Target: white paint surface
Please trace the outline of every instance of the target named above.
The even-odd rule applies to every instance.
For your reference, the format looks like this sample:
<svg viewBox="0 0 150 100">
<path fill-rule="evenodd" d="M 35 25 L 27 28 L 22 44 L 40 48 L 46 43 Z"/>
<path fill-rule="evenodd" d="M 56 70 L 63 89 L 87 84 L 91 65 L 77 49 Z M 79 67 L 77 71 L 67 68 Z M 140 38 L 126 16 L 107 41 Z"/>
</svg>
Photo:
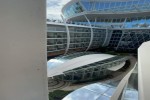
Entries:
<svg viewBox="0 0 150 100">
<path fill-rule="evenodd" d="M 150 80 L 149 76 L 150 70 L 150 42 L 146 42 L 144 43 L 139 47 L 138 52 L 138 82 L 139 96 L 139 100 L 149 100 L 150 98 L 150 94 L 149 96 L 150 92 L 149 94 L 150 88 Z"/>
<path fill-rule="evenodd" d="M 65 62 L 65 63 L 60 64 L 57 66 L 55 67 L 57 68 L 49 69 L 48 70 L 48 77 L 52 77 L 58 75 L 63 74 L 64 71 L 66 71 L 76 68 L 86 65 L 96 62 L 104 60 L 110 58 L 115 57 L 113 55 L 105 54 L 89 54 L 91 55 L 87 55 L 75 58 Z"/>
<path fill-rule="evenodd" d="M 46 12 L 46 5 L 45 0 L 0 0 L 0 100 L 48 100 L 48 88 L 47 81 L 46 60 Z"/>
</svg>

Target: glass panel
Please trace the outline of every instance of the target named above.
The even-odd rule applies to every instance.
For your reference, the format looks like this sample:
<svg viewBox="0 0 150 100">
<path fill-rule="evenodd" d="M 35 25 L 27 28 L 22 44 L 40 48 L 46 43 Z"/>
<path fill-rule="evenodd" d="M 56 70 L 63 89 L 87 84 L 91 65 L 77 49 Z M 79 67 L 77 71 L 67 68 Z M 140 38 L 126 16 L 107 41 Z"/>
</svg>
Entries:
<svg viewBox="0 0 150 100">
<path fill-rule="evenodd" d="M 86 86 L 83 88 L 87 88 L 86 89 L 94 91 L 100 94 L 102 94 L 108 90 L 109 88 L 110 87 L 103 85 L 94 84 Z"/>
<path fill-rule="evenodd" d="M 112 96 L 116 89 L 117 88 L 112 88 L 114 87 L 111 88 L 106 92 L 103 94 L 108 96 L 110 96 L 108 97 Z"/>
<path fill-rule="evenodd" d="M 64 100 L 96 100 L 96 97 L 97 99 L 99 95 L 94 92 L 88 90 L 83 88 L 79 89 L 73 92 L 64 98 Z"/>
<path fill-rule="evenodd" d="M 95 100 L 110 100 L 110 98 L 106 96 L 103 95 L 101 96 L 97 99 Z"/>
</svg>

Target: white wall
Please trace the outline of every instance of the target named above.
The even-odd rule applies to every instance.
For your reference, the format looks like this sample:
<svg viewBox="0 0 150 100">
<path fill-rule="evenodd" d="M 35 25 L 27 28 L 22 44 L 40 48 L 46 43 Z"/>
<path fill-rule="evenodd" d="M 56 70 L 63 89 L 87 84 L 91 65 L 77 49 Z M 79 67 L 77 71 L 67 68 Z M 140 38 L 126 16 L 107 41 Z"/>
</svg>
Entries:
<svg viewBox="0 0 150 100">
<path fill-rule="evenodd" d="M 139 100 L 150 100 L 150 42 L 146 42 L 142 44 L 138 50 L 138 79 L 139 95 Z"/>
<path fill-rule="evenodd" d="M 48 88 L 47 84 L 46 51 L 46 24 L 45 26 L 46 20 L 45 21 L 46 12 L 45 14 L 46 5 L 45 0 L 0 0 L 0 100 L 48 100 Z"/>
</svg>

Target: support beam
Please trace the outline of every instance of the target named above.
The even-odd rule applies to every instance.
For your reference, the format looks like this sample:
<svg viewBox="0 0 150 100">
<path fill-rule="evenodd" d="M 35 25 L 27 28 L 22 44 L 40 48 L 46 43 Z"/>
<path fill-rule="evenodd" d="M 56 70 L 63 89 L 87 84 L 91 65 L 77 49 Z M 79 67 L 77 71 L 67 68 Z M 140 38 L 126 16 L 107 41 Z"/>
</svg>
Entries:
<svg viewBox="0 0 150 100">
<path fill-rule="evenodd" d="M 84 70 L 82 74 L 82 80 L 84 80 L 85 74 L 85 70 L 83 69 Z"/>
<path fill-rule="evenodd" d="M 62 14 L 61 16 L 64 22 L 66 28 L 67 34 L 67 46 L 65 52 L 66 55 L 69 49 L 70 43 L 70 35 L 69 28 L 67 24 L 65 19 L 64 18 Z"/>
<path fill-rule="evenodd" d="M 108 33 L 109 35 L 108 30 L 108 28 L 106 28 L 106 32 L 105 39 L 103 43 L 102 47 L 104 47 L 108 39 Z"/>
<path fill-rule="evenodd" d="M 121 28 L 125 28 L 126 20 L 127 22 L 127 17 L 126 17 Z"/>
<path fill-rule="evenodd" d="M 92 79 L 94 71 L 94 67 L 93 66 L 92 71 L 90 77 Z"/>
<path fill-rule="evenodd" d="M 133 6 L 135 9 L 135 11 L 136 9 L 139 14 L 141 12 L 139 7 L 137 5 L 133 5 Z"/>
<path fill-rule="evenodd" d="M 48 85 L 47 76 L 46 55 L 46 0 L 0 0 L 0 34 L 0 68 L 0 100 L 48 100 Z"/>
<path fill-rule="evenodd" d="M 95 18 L 94 26 L 96 26 L 97 20 L 97 18 Z"/>
<path fill-rule="evenodd" d="M 116 50 L 118 50 L 118 48 L 122 39 L 124 34 L 125 34 L 124 31 L 123 29 L 122 34 L 119 41 L 117 45 Z"/>
<path fill-rule="evenodd" d="M 89 50 L 92 44 L 93 40 L 93 29 L 89 20 L 85 14 L 84 16 L 88 22 L 89 25 L 91 30 L 91 37 L 89 45 L 87 49 L 85 50 L 88 51 Z"/>
</svg>

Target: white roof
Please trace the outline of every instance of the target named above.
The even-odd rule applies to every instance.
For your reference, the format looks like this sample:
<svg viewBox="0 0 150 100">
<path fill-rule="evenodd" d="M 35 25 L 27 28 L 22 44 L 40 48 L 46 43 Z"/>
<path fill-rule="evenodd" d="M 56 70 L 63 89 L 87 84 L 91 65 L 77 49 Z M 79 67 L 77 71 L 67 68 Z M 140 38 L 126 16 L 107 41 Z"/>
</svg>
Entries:
<svg viewBox="0 0 150 100">
<path fill-rule="evenodd" d="M 114 55 L 106 54 L 88 54 L 90 55 L 86 55 L 71 59 L 72 60 L 63 61 L 65 62 L 61 61 L 58 61 L 53 59 L 54 62 L 55 60 L 57 64 L 55 66 L 55 63 L 52 69 L 51 59 L 49 62 L 48 60 L 48 77 L 52 77 L 58 75 L 63 74 L 63 72 L 74 69 L 75 68 L 76 68 L 87 65 L 93 63 L 104 60 L 110 58 L 114 57 Z"/>
</svg>

